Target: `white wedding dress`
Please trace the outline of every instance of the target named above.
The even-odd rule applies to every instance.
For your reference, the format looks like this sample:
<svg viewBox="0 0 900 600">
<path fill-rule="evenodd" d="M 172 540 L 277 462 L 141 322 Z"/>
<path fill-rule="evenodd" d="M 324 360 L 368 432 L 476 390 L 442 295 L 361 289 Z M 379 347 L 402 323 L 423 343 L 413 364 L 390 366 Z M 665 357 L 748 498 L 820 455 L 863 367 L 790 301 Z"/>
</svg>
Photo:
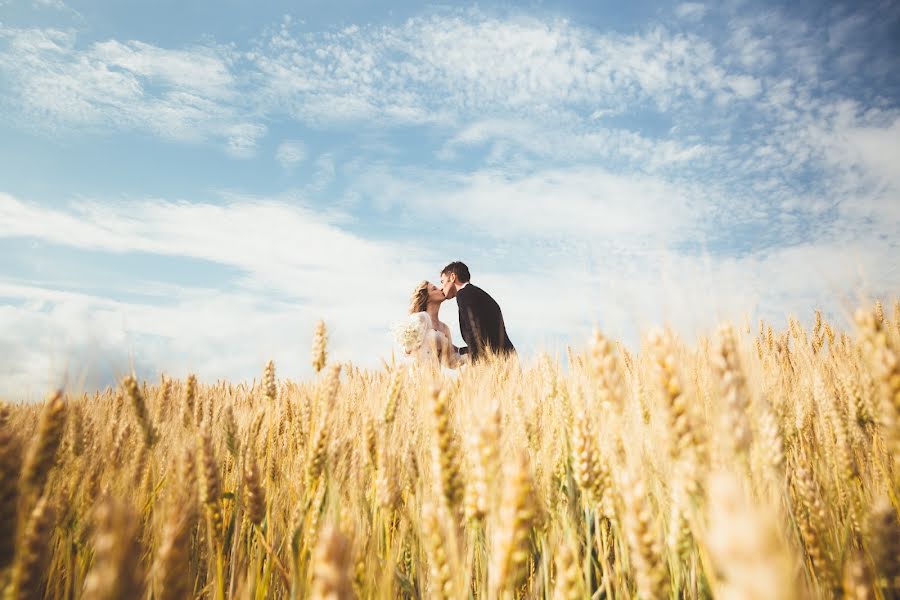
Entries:
<svg viewBox="0 0 900 600">
<path fill-rule="evenodd" d="M 410 321 L 417 324 L 422 330 L 419 345 L 408 355 L 416 364 L 422 366 L 441 366 L 455 368 L 459 361 L 459 356 L 453 349 L 447 336 L 442 332 L 434 329 L 431 317 L 425 312 L 410 314 Z"/>
</svg>

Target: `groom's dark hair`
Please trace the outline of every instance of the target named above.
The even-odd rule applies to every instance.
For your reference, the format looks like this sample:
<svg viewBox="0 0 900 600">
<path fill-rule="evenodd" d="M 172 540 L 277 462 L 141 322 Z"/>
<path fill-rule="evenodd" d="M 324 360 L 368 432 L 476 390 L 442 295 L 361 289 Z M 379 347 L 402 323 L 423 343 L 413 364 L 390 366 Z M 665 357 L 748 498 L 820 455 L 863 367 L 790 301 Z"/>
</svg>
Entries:
<svg viewBox="0 0 900 600">
<path fill-rule="evenodd" d="M 468 267 L 463 263 L 459 261 L 454 261 L 447 265 L 441 272 L 442 275 L 447 274 L 455 274 L 458 281 L 462 283 L 466 283 L 470 281 L 470 273 Z"/>
</svg>

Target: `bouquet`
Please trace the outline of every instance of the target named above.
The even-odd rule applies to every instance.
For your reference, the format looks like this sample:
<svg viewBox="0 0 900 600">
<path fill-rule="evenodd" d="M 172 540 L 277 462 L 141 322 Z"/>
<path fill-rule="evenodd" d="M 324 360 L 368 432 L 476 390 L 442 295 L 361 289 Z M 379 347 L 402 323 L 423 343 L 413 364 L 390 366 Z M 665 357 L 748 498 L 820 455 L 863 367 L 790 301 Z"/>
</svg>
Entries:
<svg viewBox="0 0 900 600">
<path fill-rule="evenodd" d="M 420 348 L 424 341 L 428 325 L 421 318 L 416 315 L 411 315 L 406 321 L 394 326 L 393 330 L 395 338 L 397 342 L 407 355 L 411 355 Z"/>
</svg>

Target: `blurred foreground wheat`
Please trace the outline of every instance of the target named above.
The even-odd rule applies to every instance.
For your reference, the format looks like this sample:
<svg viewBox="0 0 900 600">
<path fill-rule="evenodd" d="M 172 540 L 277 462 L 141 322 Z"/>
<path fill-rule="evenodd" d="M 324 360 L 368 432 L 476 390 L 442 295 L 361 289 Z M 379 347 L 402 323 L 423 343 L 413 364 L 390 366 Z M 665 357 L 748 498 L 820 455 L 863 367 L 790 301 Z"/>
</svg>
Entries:
<svg viewBox="0 0 900 600">
<path fill-rule="evenodd" d="M 200 384 L 195 377 L 151 385 L 127 376 L 117 389 L 76 398 L 57 392 L 41 405 L 0 405 L 0 587 L 7 598 L 612 598 L 900 598 L 900 305 L 889 320 L 881 304 L 857 314 L 854 332 L 838 332 L 817 313 L 809 330 L 794 318 L 782 333 L 761 322 L 757 333 L 727 325 L 690 347 L 665 330 L 650 332 L 635 355 L 598 333 L 584 352 L 571 352 L 566 369 L 546 355 L 532 368 L 501 360 L 469 367 L 452 379 L 427 369 L 389 368 L 375 372 L 327 362 L 325 325 L 317 327 L 313 351 L 314 380 L 298 383 L 278 380 L 271 361 L 257 385 Z"/>
</svg>

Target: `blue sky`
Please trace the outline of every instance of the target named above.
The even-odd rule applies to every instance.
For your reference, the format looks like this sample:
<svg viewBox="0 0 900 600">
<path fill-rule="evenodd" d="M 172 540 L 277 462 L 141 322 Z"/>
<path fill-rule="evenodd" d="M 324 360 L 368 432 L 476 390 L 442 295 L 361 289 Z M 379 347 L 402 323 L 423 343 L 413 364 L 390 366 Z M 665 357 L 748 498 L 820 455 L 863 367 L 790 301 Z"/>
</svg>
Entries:
<svg viewBox="0 0 900 600">
<path fill-rule="evenodd" d="M 390 326 L 402 318 L 413 286 L 455 258 L 468 262 L 475 282 L 491 292 L 502 305 L 513 341 L 525 355 L 582 344 L 595 324 L 635 345 L 643 327 L 666 320 L 688 337 L 721 319 L 781 321 L 788 312 L 808 317 L 817 306 L 839 321 L 859 299 L 898 295 L 900 213 L 900 3 L 628 3 L 562 2 L 452 4 L 344 2 L 86 2 L 54 0 L 0 0 L 0 397 L 33 399 L 60 382 L 76 388 L 105 385 L 133 367 L 142 375 L 198 373 L 205 380 L 253 378 L 271 357 L 285 376 L 309 375 L 309 341 L 316 319 L 327 320 L 334 357 L 372 367 L 391 352 Z M 455 304 L 448 302 L 441 315 L 456 331 Z"/>
</svg>

